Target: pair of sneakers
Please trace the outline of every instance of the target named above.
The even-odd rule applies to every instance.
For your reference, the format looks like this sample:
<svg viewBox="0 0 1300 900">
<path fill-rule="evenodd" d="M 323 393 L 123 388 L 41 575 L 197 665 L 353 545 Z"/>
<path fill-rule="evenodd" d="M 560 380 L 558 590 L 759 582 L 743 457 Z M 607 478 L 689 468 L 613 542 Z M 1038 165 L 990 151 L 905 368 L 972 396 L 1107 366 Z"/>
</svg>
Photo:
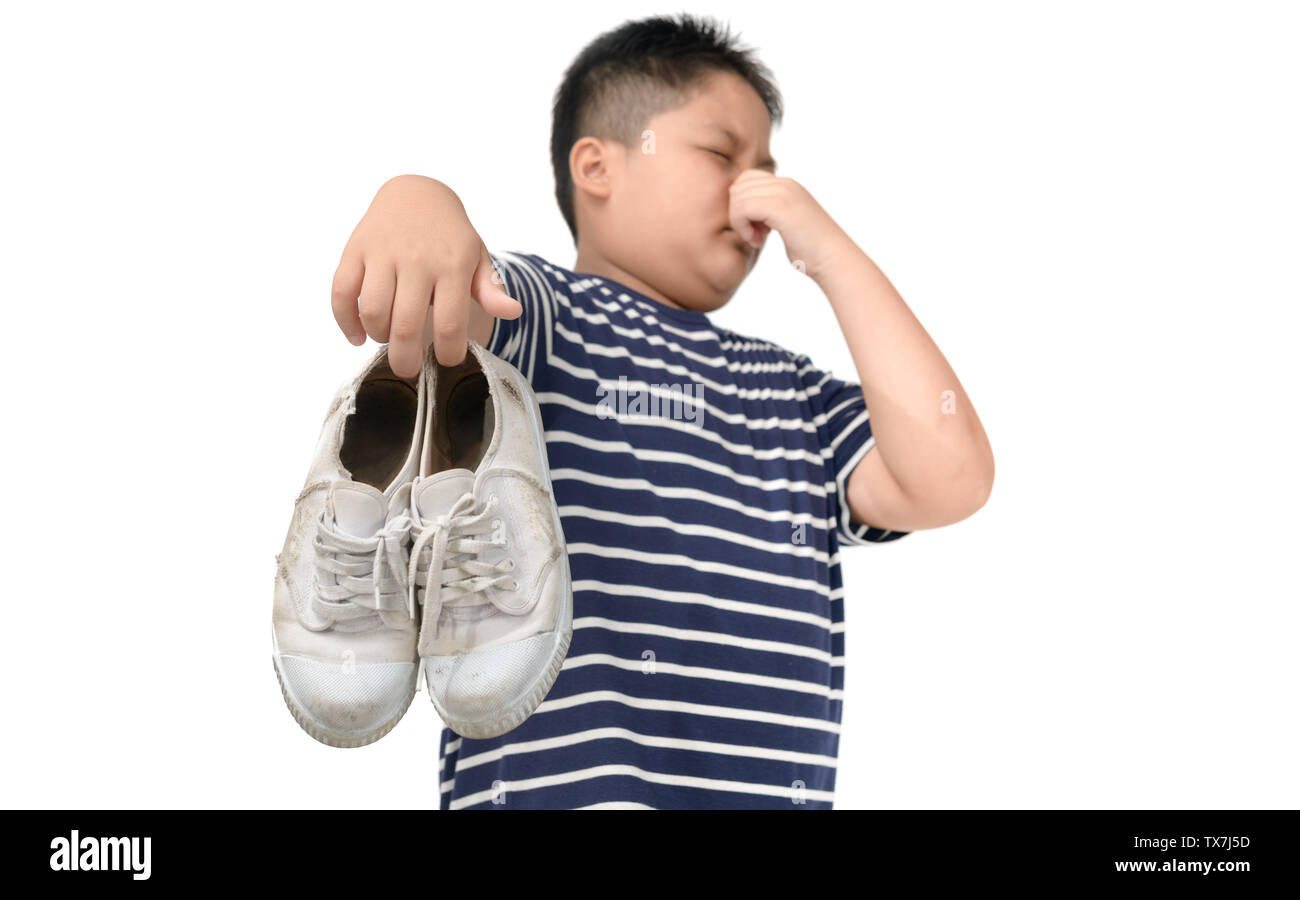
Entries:
<svg viewBox="0 0 1300 900">
<path fill-rule="evenodd" d="M 431 345 L 415 380 L 394 374 L 384 344 L 357 377 L 340 388 L 328 413 L 277 564 L 273 611 L 273 662 L 287 705 L 302 728 L 315 739 L 336 747 L 359 747 L 378 740 L 394 727 L 414 699 L 422 667 L 432 703 L 447 726 L 464 737 L 483 739 L 506 733 L 529 717 L 549 691 L 563 663 L 572 634 L 572 588 L 563 534 L 553 495 L 538 404 L 529 384 L 518 370 L 471 339 L 464 363 L 450 368 L 437 362 Z"/>
</svg>

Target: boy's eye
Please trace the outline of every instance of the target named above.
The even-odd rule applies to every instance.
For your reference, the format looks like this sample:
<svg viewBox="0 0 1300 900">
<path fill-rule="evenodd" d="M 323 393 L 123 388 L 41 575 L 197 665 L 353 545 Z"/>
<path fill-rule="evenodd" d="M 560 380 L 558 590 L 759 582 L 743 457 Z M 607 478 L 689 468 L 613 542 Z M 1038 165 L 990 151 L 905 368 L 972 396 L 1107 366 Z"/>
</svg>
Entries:
<svg viewBox="0 0 1300 900">
<path fill-rule="evenodd" d="M 708 148 L 708 152 L 715 154 L 719 156 L 724 159 L 728 159 L 729 161 L 729 157 L 726 153 Z"/>
</svg>

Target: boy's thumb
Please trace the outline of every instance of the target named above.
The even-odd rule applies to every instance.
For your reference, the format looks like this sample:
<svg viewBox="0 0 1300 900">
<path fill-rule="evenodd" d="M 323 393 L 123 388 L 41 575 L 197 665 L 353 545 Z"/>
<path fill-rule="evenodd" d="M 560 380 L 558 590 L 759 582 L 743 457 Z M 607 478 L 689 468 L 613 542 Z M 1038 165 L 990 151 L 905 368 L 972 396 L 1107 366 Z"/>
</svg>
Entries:
<svg viewBox="0 0 1300 900">
<path fill-rule="evenodd" d="M 486 312 L 497 318 L 514 319 L 521 315 L 523 311 L 522 305 L 506 292 L 501 274 L 494 268 L 488 249 L 484 246 L 481 250 L 480 264 L 476 270 L 472 283 L 472 296 Z"/>
</svg>

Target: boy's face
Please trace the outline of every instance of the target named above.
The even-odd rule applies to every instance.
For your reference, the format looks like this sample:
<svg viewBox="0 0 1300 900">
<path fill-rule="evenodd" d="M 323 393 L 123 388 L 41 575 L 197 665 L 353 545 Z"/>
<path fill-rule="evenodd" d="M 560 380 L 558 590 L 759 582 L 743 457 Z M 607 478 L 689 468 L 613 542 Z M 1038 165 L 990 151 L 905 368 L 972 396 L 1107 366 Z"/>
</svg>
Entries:
<svg viewBox="0 0 1300 900">
<path fill-rule="evenodd" d="M 775 172 L 769 148 L 771 124 L 767 109 L 754 89 L 732 72 L 711 74 L 686 104 L 654 117 L 647 127 L 652 132 L 636 147 L 624 148 L 615 142 L 600 142 L 590 154 L 576 153 L 574 177 L 586 211 L 579 229 L 579 255 L 575 270 L 609 277 L 670 305 L 708 313 L 727 302 L 752 268 L 761 249 L 750 247 L 730 226 L 730 186 L 742 172 L 753 167 Z M 595 179 L 585 185 L 580 177 L 585 163 L 604 162 L 585 171 Z"/>
</svg>

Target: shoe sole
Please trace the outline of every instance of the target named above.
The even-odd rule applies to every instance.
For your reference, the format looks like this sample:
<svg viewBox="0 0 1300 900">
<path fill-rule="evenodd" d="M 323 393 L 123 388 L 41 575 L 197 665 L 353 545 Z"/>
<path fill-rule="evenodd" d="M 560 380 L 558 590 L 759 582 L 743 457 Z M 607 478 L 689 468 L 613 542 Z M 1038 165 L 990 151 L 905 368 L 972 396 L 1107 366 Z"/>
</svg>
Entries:
<svg viewBox="0 0 1300 900">
<path fill-rule="evenodd" d="M 446 725 L 453 731 L 463 737 L 473 739 L 488 739 L 498 737 L 514 729 L 533 714 L 552 687 L 565 660 L 572 637 L 572 596 L 571 575 L 561 522 L 554 501 L 553 487 L 545 454 L 546 443 L 542 429 L 540 407 L 530 393 L 526 397 L 531 412 L 530 421 L 538 446 L 543 449 L 542 472 L 548 492 L 552 499 L 551 510 L 555 533 L 560 536 L 566 596 L 570 601 L 563 605 L 553 632 L 553 649 L 549 664 L 520 696 L 509 703 L 504 711 L 489 719 L 470 721 L 460 720 L 450 716 L 439 704 L 431 688 L 428 692 L 435 709 Z M 420 669 L 428 686 L 427 663 L 422 663 Z"/>
<path fill-rule="evenodd" d="M 332 747 L 348 749 L 364 746 L 373 743 L 388 734 L 406 713 L 418 691 L 419 680 L 418 673 L 411 691 L 396 714 L 377 728 L 359 735 L 344 734 L 330 729 L 312 717 L 298 702 L 288 687 L 287 680 L 283 677 L 278 661 L 278 654 L 273 652 L 272 663 L 286 704 L 296 722 L 307 734 L 319 742 Z"/>
<path fill-rule="evenodd" d="M 565 659 L 572 636 L 570 608 L 566 606 L 554 632 L 552 644 L 553 648 L 549 664 L 519 697 L 508 703 L 504 711 L 488 719 L 470 721 L 458 719 L 448 713 L 440 704 L 430 688 L 429 693 L 435 709 L 447 727 L 462 737 L 473 739 L 488 739 L 498 737 L 511 731 L 531 716 L 552 688 Z M 427 661 L 420 667 L 428 687 Z M 566 591 L 571 589 L 569 576 L 566 571 Z"/>
</svg>

